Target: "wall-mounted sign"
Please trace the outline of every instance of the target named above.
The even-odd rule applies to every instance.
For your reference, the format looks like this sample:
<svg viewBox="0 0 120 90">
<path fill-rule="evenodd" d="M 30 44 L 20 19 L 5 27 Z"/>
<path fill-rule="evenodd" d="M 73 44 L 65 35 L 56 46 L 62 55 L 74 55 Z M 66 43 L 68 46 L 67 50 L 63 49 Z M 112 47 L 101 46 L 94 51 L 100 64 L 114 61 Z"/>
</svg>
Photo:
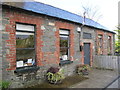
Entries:
<svg viewBox="0 0 120 90">
<path fill-rule="evenodd" d="M 53 22 L 49 22 L 48 25 L 53 26 L 55 26 L 55 23 Z"/>
</svg>

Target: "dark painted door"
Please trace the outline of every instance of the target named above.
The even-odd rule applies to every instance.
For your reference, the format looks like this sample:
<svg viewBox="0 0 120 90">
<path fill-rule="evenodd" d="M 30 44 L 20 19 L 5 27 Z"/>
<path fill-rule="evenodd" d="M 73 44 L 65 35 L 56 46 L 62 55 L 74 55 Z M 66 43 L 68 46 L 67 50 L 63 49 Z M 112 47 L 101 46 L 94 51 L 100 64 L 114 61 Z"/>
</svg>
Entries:
<svg viewBox="0 0 120 90">
<path fill-rule="evenodd" d="M 84 43 L 84 64 L 89 64 L 90 66 L 90 43 Z"/>
</svg>

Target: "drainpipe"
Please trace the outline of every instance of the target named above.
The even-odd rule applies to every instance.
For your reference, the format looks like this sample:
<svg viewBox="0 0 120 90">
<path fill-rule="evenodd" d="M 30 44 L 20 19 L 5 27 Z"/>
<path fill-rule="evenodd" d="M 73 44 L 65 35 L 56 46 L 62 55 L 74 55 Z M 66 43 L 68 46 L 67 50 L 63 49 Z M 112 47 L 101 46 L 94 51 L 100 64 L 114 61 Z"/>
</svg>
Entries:
<svg viewBox="0 0 120 90">
<path fill-rule="evenodd" d="M 84 12 L 83 15 L 84 15 L 83 20 L 83 22 L 81 26 L 77 28 L 77 30 L 79 34 L 79 50 L 82 51 L 82 48 L 80 44 L 80 39 L 82 32 L 82 30 L 85 24 L 85 16 L 86 12 Z"/>
</svg>

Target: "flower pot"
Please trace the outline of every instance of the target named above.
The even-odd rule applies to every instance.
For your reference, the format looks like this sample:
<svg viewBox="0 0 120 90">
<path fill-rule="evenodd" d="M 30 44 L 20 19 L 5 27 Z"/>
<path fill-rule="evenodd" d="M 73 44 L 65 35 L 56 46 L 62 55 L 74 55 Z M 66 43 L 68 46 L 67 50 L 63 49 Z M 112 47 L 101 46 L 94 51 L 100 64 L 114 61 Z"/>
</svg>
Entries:
<svg viewBox="0 0 120 90">
<path fill-rule="evenodd" d="M 85 70 L 85 72 L 83 69 L 82 74 L 84 75 L 88 75 L 89 73 L 89 72 Z"/>
</svg>

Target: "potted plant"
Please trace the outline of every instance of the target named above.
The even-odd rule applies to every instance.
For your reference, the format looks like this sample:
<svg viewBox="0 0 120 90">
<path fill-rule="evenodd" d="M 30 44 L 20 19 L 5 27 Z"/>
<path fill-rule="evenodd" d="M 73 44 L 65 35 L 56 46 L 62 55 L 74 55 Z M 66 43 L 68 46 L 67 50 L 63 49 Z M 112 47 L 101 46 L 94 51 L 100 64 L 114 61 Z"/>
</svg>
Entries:
<svg viewBox="0 0 120 90">
<path fill-rule="evenodd" d="M 77 74 L 82 75 L 88 75 L 90 70 L 90 66 L 86 64 L 84 65 L 77 65 L 76 70 Z"/>
<path fill-rule="evenodd" d="M 57 84 L 61 83 L 64 78 L 63 71 L 63 70 L 57 67 L 52 67 L 48 69 L 46 76 L 47 81 L 52 84 Z"/>
</svg>

